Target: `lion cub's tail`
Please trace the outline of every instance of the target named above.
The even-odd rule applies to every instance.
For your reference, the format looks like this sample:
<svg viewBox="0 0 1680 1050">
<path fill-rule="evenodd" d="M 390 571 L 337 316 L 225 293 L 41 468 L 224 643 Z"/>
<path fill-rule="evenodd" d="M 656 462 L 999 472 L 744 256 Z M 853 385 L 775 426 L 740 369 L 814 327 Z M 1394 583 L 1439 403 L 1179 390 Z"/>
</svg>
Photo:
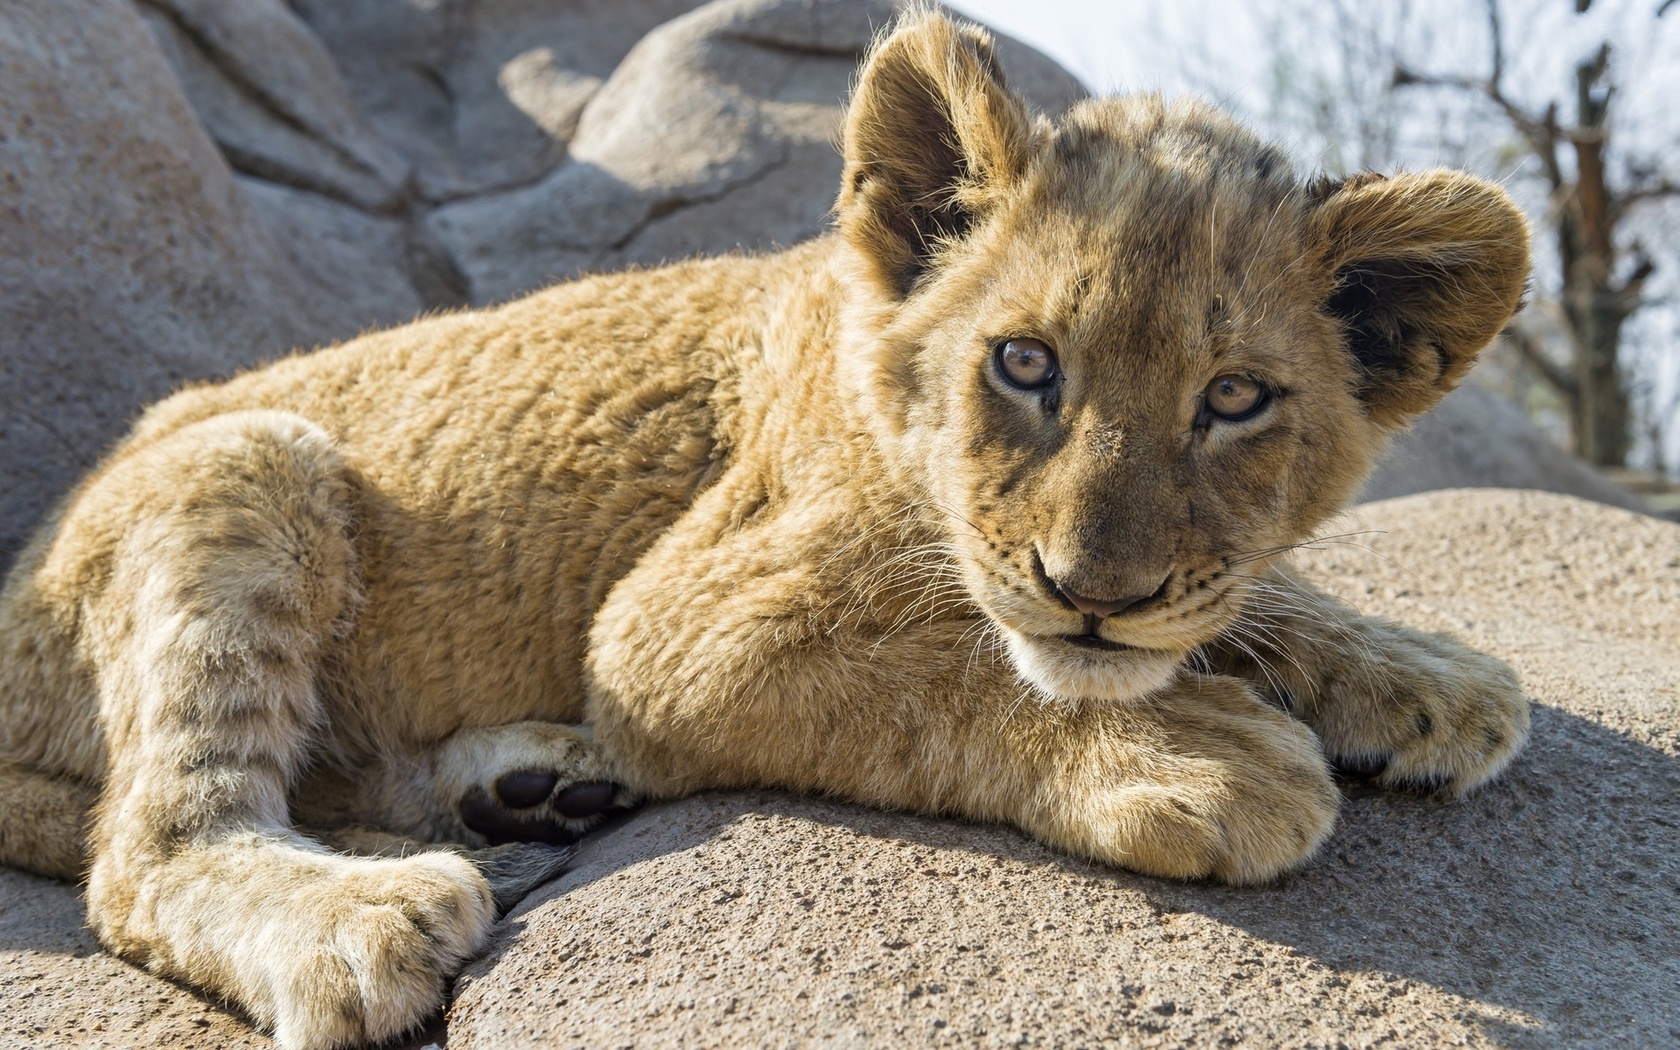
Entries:
<svg viewBox="0 0 1680 1050">
<path fill-rule="evenodd" d="M 0 758 L 0 865 L 11 866 L 53 877 L 78 881 L 86 872 L 86 832 L 90 811 L 98 797 L 98 788 L 77 780 L 45 774 Z"/>
</svg>

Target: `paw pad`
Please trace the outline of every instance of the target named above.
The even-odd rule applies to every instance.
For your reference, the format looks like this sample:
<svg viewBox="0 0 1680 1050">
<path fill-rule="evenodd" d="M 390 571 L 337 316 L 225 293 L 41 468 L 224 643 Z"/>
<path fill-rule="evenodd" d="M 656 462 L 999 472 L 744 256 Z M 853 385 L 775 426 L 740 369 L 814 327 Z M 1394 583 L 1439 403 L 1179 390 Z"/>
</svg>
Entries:
<svg viewBox="0 0 1680 1050">
<path fill-rule="evenodd" d="M 579 819 L 601 815 L 609 809 L 618 791 L 618 785 L 606 781 L 573 785 L 560 792 L 553 801 L 554 809 L 568 818 Z"/>
<path fill-rule="evenodd" d="M 496 796 L 504 805 L 517 809 L 525 809 L 533 807 L 548 799 L 559 782 L 559 775 L 551 771 L 525 770 L 505 774 L 494 782 L 493 789 Z"/>
<path fill-rule="evenodd" d="M 474 786 L 461 801 L 459 806 L 462 822 L 471 830 L 484 836 L 492 846 L 518 842 L 566 845 L 577 841 L 582 831 L 566 822 L 589 820 L 610 810 L 619 792 L 618 785 L 608 782 L 589 782 L 559 787 L 562 778 L 551 770 L 519 770 L 502 775 L 492 783 L 490 790 Z"/>
</svg>

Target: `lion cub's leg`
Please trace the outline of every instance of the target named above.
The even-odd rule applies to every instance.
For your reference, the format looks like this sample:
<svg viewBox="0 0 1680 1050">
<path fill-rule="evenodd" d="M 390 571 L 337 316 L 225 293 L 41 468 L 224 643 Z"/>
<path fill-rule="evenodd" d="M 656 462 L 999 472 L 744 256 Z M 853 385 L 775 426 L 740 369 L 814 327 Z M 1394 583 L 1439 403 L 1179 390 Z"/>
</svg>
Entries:
<svg viewBox="0 0 1680 1050">
<path fill-rule="evenodd" d="M 351 498 L 341 463 L 325 434 L 294 415 L 251 412 L 212 418 L 127 454 L 81 494 L 62 530 L 112 535 L 108 578 L 88 600 L 83 630 L 93 656 L 109 758 L 106 787 L 95 821 L 87 901 L 91 925 L 112 950 L 235 1001 L 289 1048 L 341 1046 L 380 1039 L 410 1028 L 438 1006 L 446 977 L 482 945 L 494 916 L 489 887 L 465 858 L 440 851 L 390 860 L 341 856 L 291 830 L 285 798 L 317 731 L 331 718 L 315 688 L 316 662 L 354 610 L 355 572 L 349 538 Z"/>
<path fill-rule="evenodd" d="M 1338 768 L 1391 787 L 1464 793 L 1496 776 L 1526 743 L 1530 706 L 1509 666 L 1446 636 L 1422 632 L 1360 614 L 1276 566 L 1261 583 L 1237 624 L 1208 651 L 1218 669 L 1248 678 L 1313 728 Z"/>
</svg>

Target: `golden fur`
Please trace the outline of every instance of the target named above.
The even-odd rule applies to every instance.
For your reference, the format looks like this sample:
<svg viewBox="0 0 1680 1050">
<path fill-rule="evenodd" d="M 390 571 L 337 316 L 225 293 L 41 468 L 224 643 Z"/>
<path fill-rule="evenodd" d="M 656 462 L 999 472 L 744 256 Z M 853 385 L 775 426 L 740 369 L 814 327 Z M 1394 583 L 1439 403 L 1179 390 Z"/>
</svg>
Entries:
<svg viewBox="0 0 1680 1050">
<path fill-rule="evenodd" d="M 1515 309 L 1528 271 L 1524 221 L 1497 186 L 1445 171 L 1302 186 L 1279 154 L 1209 108 L 1146 96 L 1083 102 L 1052 127 L 1006 89 L 984 33 L 922 14 L 882 41 L 865 64 L 848 116 L 837 232 L 775 256 L 721 258 L 567 283 L 497 308 L 432 318 L 177 395 L 154 408 L 46 524 L 13 571 L 0 604 L 0 861 L 88 881 L 89 920 L 111 950 L 237 1003 L 288 1047 L 330 1047 L 386 1037 L 423 1019 L 493 922 L 491 868 L 477 854 L 407 845 L 563 838 L 612 800 L 596 783 L 655 798 L 729 785 L 779 785 L 885 806 L 1011 823 L 1071 853 L 1161 876 L 1264 881 L 1309 857 L 1336 819 L 1335 762 L 1395 785 L 1465 792 L 1499 772 L 1526 738 L 1527 706 L 1509 669 L 1452 641 L 1358 616 L 1292 576 L 1281 557 L 1344 506 L 1392 429 L 1440 398 Z M 1002 379 L 994 351 L 1007 339 L 1041 339 L 1060 360 L 1053 384 L 1021 390 Z M 1234 422 L 1209 416 L 1204 390 L 1224 375 L 1273 392 L 1258 415 Z M 298 826 L 383 855 L 334 853 Z M 97 795 L 85 859 L 78 824 Z"/>
</svg>

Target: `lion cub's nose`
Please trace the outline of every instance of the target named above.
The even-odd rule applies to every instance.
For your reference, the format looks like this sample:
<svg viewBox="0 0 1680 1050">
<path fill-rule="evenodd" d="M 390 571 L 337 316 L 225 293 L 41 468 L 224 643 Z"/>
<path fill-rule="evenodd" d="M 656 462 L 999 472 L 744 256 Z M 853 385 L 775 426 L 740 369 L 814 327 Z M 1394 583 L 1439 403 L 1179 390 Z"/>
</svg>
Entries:
<svg viewBox="0 0 1680 1050">
<path fill-rule="evenodd" d="M 1167 587 L 1167 580 L 1163 579 L 1159 586 L 1148 592 L 1135 593 L 1110 600 L 1101 600 L 1083 596 L 1058 581 L 1051 580 L 1057 596 L 1062 602 L 1083 614 L 1101 619 L 1124 611 L 1159 596 Z"/>
</svg>

